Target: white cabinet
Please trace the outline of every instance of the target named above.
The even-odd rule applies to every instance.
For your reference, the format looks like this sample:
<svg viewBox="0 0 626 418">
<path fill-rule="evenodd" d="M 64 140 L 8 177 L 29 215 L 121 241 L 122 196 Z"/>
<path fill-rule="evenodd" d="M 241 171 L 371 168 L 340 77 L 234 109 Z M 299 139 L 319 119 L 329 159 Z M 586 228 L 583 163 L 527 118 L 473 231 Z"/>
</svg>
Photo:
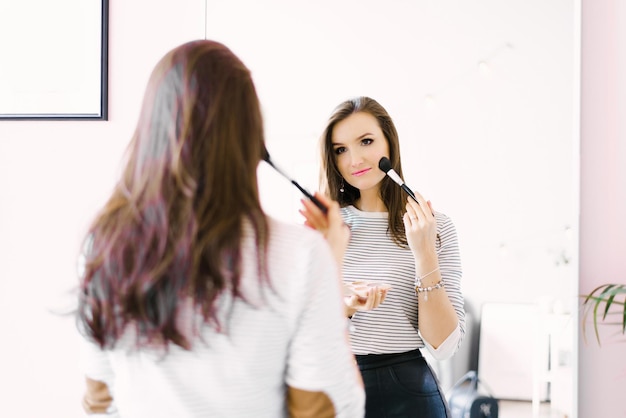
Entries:
<svg viewBox="0 0 626 418">
<path fill-rule="evenodd" d="M 500 399 L 532 401 L 534 416 L 538 416 L 540 402 L 551 401 L 551 410 L 558 412 L 558 416 L 571 416 L 572 402 L 573 355 L 572 351 L 573 341 L 573 320 L 569 314 L 554 314 L 535 304 L 503 303 L 487 303 L 482 306 L 479 345 L 479 361 L 478 370 L 479 378 L 491 391 L 493 396 Z"/>
<path fill-rule="evenodd" d="M 506 303 L 487 303 L 482 306 L 479 345 L 479 356 L 478 371 L 479 379 L 491 389 L 493 396 L 500 399 L 517 400 L 532 400 L 535 389 L 533 377 L 534 373 L 547 373 L 549 361 L 548 338 L 541 330 L 539 306 L 532 304 Z M 538 386 L 539 400 L 548 400 L 547 382 Z"/>
</svg>

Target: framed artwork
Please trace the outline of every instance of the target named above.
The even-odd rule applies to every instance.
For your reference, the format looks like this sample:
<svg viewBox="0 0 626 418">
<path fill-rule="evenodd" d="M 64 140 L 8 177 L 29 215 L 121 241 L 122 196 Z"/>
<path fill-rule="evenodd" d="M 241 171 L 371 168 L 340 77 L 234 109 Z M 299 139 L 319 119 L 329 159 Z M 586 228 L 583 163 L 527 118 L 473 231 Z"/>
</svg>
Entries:
<svg viewBox="0 0 626 418">
<path fill-rule="evenodd" d="M 21 0 L 0 2 L 0 120 L 107 120 L 108 68 L 108 0 Z"/>
</svg>

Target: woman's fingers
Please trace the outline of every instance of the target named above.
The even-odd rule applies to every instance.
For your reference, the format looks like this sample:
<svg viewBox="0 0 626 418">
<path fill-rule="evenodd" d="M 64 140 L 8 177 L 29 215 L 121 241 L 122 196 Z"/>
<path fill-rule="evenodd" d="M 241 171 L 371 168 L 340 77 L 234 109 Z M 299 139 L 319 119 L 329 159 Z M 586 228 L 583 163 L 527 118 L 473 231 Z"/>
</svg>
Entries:
<svg viewBox="0 0 626 418">
<path fill-rule="evenodd" d="M 383 289 L 379 287 L 374 287 L 368 291 L 368 295 L 366 304 L 367 310 L 375 309 L 385 300 L 387 290 Z"/>
<path fill-rule="evenodd" d="M 430 201 L 425 199 L 419 192 L 414 192 L 417 202 L 411 198 L 407 198 L 407 206 L 410 204 L 418 218 L 422 213 L 428 217 L 434 217 L 434 210 L 432 209 L 432 205 Z"/>
<path fill-rule="evenodd" d="M 323 232 L 332 225 L 344 225 L 340 215 L 338 203 L 321 194 L 316 192 L 315 197 L 328 208 L 327 214 L 323 212 L 309 199 L 301 199 L 301 202 L 304 208 L 299 210 L 299 211 L 309 225 Z"/>
<path fill-rule="evenodd" d="M 412 197 L 407 197 L 407 211 L 409 207 L 412 209 L 412 215 L 419 218 L 424 215 L 434 216 L 426 200 L 419 192 L 414 192 L 416 199 L 415 201 Z"/>
<path fill-rule="evenodd" d="M 361 295 L 353 295 L 345 298 L 346 305 L 350 308 L 361 311 L 367 311 L 375 309 L 379 307 L 384 301 L 386 297 L 388 289 L 379 287 L 374 287 L 370 289 L 365 294 Z"/>
<path fill-rule="evenodd" d="M 311 201 L 307 199 L 300 199 L 304 209 L 300 209 L 299 212 L 305 219 L 305 224 L 315 229 L 319 230 L 324 233 L 328 226 L 328 221 L 326 215 Z"/>
<path fill-rule="evenodd" d="M 318 192 L 314 193 L 316 199 L 317 199 L 322 203 L 328 208 L 330 209 L 330 206 L 334 206 L 338 207 L 338 206 L 337 202 Z"/>
<path fill-rule="evenodd" d="M 431 222 L 435 220 L 434 212 L 431 202 L 424 199 L 419 193 L 414 193 L 418 201 L 417 203 L 413 198 L 408 197 L 407 202 L 405 207 L 406 211 L 403 220 L 405 223 L 405 227 L 413 225 L 420 221 L 424 221 Z"/>
<path fill-rule="evenodd" d="M 419 193 L 415 193 L 418 203 L 411 198 L 407 198 L 406 211 L 403 217 L 407 241 L 409 246 L 414 253 L 415 257 L 419 257 L 434 252 L 437 234 L 437 223 L 432 206 L 431 202 L 424 199 Z"/>
<path fill-rule="evenodd" d="M 339 204 L 335 201 L 315 192 L 315 197 L 328 208 L 326 214 L 320 210 L 318 206 L 308 199 L 300 199 L 304 209 L 299 210 L 300 214 L 305 218 L 305 225 L 322 233 L 329 244 L 337 261 L 341 263 L 350 238 L 350 230 L 343 221 L 340 212 Z"/>
</svg>

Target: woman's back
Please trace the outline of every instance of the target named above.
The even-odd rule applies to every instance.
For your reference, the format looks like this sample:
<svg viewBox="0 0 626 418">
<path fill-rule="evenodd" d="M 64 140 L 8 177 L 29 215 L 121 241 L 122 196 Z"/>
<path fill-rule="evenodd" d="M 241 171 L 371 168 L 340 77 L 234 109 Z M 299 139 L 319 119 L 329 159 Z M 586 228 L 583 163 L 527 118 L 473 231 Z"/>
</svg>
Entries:
<svg viewBox="0 0 626 418">
<path fill-rule="evenodd" d="M 199 335 L 193 339 L 190 352 L 172 344 L 167 355 L 161 350 L 132 350 L 133 335 L 127 332 L 113 351 L 102 351 L 95 345 L 85 341 L 84 369 L 89 378 L 107 383 L 120 417 L 273 417 L 287 416 L 286 385 L 312 392 L 323 392 L 332 402 L 336 416 L 361 417 L 364 399 L 359 380 L 346 339 L 346 327 L 343 315 L 337 269 L 329 249 L 321 235 L 303 227 L 269 220 L 268 267 L 270 285 L 261 282 L 258 277 L 256 248 L 251 227 L 244 228 L 243 260 L 241 282 L 244 298 L 233 299 L 227 291 L 218 300 L 218 316 L 221 321 L 221 331 L 203 324 L 201 316 L 193 314 L 189 307 L 178 321 L 187 324 L 197 324 Z M 190 325 L 186 332 L 194 333 Z"/>
</svg>

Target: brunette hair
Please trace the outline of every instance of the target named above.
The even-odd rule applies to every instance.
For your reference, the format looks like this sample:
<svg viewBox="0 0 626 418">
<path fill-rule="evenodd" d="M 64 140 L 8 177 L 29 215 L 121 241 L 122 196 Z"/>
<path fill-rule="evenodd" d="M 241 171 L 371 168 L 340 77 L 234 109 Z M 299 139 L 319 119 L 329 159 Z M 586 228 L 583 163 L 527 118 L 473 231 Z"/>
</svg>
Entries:
<svg viewBox="0 0 626 418">
<path fill-rule="evenodd" d="M 385 108 L 372 98 L 361 96 L 344 101 L 335 108 L 330 117 L 320 139 L 321 151 L 320 189 L 331 198 L 339 202 L 341 207 L 352 205 L 360 198 L 360 191 L 345 181 L 342 177 L 337 166 L 337 157 L 333 150 L 332 139 L 334 127 L 349 116 L 355 113 L 362 112 L 367 113 L 375 117 L 387 141 L 389 149 L 389 158 L 392 168 L 402 177 L 402 172 L 400 154 L 399 138 L 394 123 Z M 407 242 L 402 217 L 405 211 L 406 199 L 401 189 L 386 175 L 380 186 L 380 196 L 387 208 L 388 212 L 389 231 L 393 240 L 400 246 L 407 246 Z M 339 190 L 343 188 L 343 193 Z"/>
<path fill-rule="evenodd" d="M 89 229 L 86 240 L 86 264 L 81 279 L 78 318 L 80 329 L 102 347 L 113 347 L 130 323 L 135 328 L 138 346 L 157 345 L 168 347 L 170 343 L 189 349 L 191 345 L 179 319 L 184 301 L 191 301 L 195 310 L 201 313 L 204 323 L 219 327 L 215 302 L 220 293 L 227 290 L 235 297 L 243 297 L 239 289 L 242 257 L 240 243 L 244 234 L 244 223 L 249 223 L 254 231 L 257 248 L 256 258 L 260 281 L 267 281 L 266 256 L 269 227 L 260 203 L 257 180 L 257 167 L 265 150 L 260 104 L 249 70 L 231 50 L 221 43 L 207 40 L 187 42 L 170 51 L 157 63 L 148 82 L 137 126 L 129 146 L 125 168 L 111 196 Z"/>
</svg>

